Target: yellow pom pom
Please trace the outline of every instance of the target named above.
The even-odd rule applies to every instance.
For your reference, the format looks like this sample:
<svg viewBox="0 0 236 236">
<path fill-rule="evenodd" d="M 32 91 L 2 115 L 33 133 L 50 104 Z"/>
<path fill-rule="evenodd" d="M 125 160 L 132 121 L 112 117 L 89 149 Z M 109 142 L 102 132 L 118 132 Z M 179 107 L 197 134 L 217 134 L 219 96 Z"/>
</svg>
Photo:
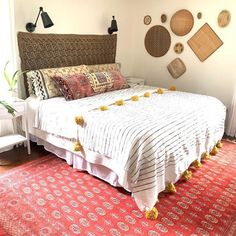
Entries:
<svg viewBox="0 0 236 236">
<path fill-rule="evenodd" d="M 105 111 L 109 109 L 108 106 L 101 106 L 98 108 L 102 111 Z"/>
<path fill-rule="evenodd" d="M 81 151 L 82 151 L 82 144 L 81 146 L 80 142 L 76 142 L 75 144 L 74 142 L 74 151 L 78 152 Z"/>
<path fill-rule="evenodd" d="M 148 98 L 149 97 L 152 95 L 148 92 L 145 92 L 144 95 L 144 97 Z"/>
<path fill-rule="evenodd" d="M 172 183 L 168 183 L 166 186 L 165 191 L 172 193 L 176 193 L 177 191 L 175 185 Z"/>
<path fill-rule="evenodd" d="M 164 92 L 164 90 L 160 88 L 155 91 L 159 94 L 163 94 Z"/>
<path fill-rule="evenodd" d="M 188 170 L 186 170 L 182 175 L 182 177 L 186 180 L 190 180 L 192 177 L 192 172 Z"/>
<path fill-rule="evenodd" d="M 75 119 L 76 124 L 81 126 L 82 128 L 84 124 L 84 120 L 82 116 L 76 116 Z"/>
<path fill-rule="evenodd" d="M 202 159 L 209 160 L 211 157 L 209 153 L 208 152 L 204 152 L 201 156 Z"/>
<path fill-rule="evenodd" d="M 220 141 L 218 141 L 216 145 L 217 148 L 222 148 L 223 147 L 223 143 Z"/>
<path fill-rule="evenodd" d="M 202 163 L 198 160 L 196 160 L 192 163 L 195 168 L 201 168 L 202 167 Z"/>
<path fill-rule="evenodd" d="M 115 101 L 115 105 L 120 106 L 124 105 L 124 100 L 120 99 L 122 100 L 119 100 Z"/>
<path fill-rule="evenodd" d="M 214 146 L 210 153 L 212 155 L 216 155 L 219 151 L 220 150 L 216 147 L 218 146 Z"/>
<path fill-rule="evenodd" d="M 138 101 L 139 100 L 139 96 L 135 95 L 131 97 L 131 100 L 134 101 Z"/>
<path fill-rule="evenodd" d="M 147 210 L 145 213 L 145 217 L 148 219 L 152 220 L 156 220 L 158 216 L 158 211 L 154 206 L 151 210 Z"/>
<path fill-rule="evenodd" d="M 176 91 L 176 86 L 171 86 L 169 89 L 169 90 L 174 91 Z"/>
</svg>

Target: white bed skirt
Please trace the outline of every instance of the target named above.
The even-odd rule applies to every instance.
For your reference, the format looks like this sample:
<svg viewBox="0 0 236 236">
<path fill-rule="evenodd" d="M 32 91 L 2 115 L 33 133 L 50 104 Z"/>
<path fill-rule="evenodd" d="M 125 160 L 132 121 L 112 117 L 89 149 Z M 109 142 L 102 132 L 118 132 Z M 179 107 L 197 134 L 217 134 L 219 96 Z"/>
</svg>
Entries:
<svg viewBox="0 0 236 236">
<path fill-rule="evenodd" d="M 90 152 L 89 159 L 93 162 L 90 162 L 86 161 L 83 157 L 78 154 L 76 154 L 62 148 L 55 146 L 52 144 L 42 139 L 35 136 L 31 135 L 31 140 L 39 145 L 43 145 L 46 150 L 52 153 L 53 153 L 66 161 L 68 165 L 70 165 L 74 168 L 82 171 L 86 171 L 92 175 L 97 177 L 102 180 L 107 182 L 113 186 L 116 187 L 121 187 L 121 186 L 118 175 L 115 172 L 108 168 L 102 165 L 98 164 L 95 164 L 101 162 L 101 159 L 103 159 L 107 157 Z M 59 139 L 56 136 L 55 139 Z M 127 188 L 126 190 L 130 192 Z"/>
</svg>

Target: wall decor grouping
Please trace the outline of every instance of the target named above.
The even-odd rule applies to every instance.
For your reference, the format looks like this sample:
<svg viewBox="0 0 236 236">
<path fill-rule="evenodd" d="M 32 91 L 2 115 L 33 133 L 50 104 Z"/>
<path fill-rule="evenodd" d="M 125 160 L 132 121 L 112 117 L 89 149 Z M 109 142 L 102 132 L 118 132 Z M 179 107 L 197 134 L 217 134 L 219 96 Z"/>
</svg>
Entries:
<svg viewBox="0 0 236 236">
<path fill-rule="evenodd" d="M 223 45 L 223 41 L 219 37 L 213 30 L 208 23 L 205 23 L 187 42 L 189 46 L 202 63 L 219 48 Z M 171 41 L 171 37 L 169 31 L 164 27 L 160 25 L 155 25 L 148 30 L 145 37 L 145 47 L 147 51 L 151 56 L 156 57 L 160 57 L 166 54 L 170 47 Z M 173 33 L 178 36 L 184 36 L 188 34 L 192 29 L 194 24 L 194 18 L 191 12 L 185 9 L 182 9 L 175 12 L 171 18 L 170 23 L 170 27 Z M 179 58 L 175 58 L 174 60 L 170 62 L 167 66 L 168 71 L 174 79 L 178 78 L 186 72 L 186 67 L 183 61 Z M 217 19 L 219 27 L 226 27 L 230 22 L 231 17 L 229 10 L 222 10 L 219 14 Z M 182 53 L 184 49 L 183 43 L 179 42 L 174 45 L 174 52 L 178 54 Z M 147 15 L 144 18 L 144 24 L 148 25 L 152 22 L 151 16 Z M 162 13 L 161 18 L 161 22 L 164 23 L 167 21 L 167 15 Z M 202 12 L 197 12 L 197 19 L 202 19 Z"/>
<path fill-rule="evenodd" d="M 206 22 L 187 42 L 190 47 L 199 59 L 200 61 L 204 61 L 205 60 L 220 47 L 223 43 L 221 39 L 218 36 Z"/>
</svg>

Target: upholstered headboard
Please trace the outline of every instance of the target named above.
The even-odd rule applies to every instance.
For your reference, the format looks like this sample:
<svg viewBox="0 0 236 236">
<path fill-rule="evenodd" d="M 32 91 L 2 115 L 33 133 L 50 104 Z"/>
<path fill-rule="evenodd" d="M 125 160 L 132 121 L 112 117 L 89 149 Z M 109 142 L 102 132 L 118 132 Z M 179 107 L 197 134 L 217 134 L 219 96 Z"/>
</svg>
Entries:
<svg viewBox="0 0 236 236">
<path fill-rule="evenodd" d="M 22 71 L 39 69 L 46 68 L 54 68 L 59 67 L 74 66 L 84 64 L 90 65 L 93 64 L 99 64 L 114 63 L 115 61 L 116 53 L 117 35 L 86 35 L 64 34 L 40 34 L 20 32 L 18 34 L 18 40 L 19 54 L 21 61 L 21 67 Z"/>
</svg>

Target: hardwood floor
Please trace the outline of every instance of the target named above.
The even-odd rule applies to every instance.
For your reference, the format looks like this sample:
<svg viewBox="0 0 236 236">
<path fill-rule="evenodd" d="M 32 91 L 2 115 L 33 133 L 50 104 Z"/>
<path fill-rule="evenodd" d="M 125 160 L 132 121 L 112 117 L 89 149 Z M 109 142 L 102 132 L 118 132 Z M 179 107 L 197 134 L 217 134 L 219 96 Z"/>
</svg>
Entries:
<svg viewBox="0 0 236 236">
<path fill-rule="evenodd" d="M 45 150 L 42 146 L 38 146 L 37 144 L 31 142 L 31 153 L 29 156 L 27 153 L 27 148 L 22 146 L 18 147 L 16 147 L 13 149 L 9 151 L 0 153 L 0 174 L 6 172 L 6 171 L 22 164 L 26 162 L 31 161 L 35 159 L 39 158 L 49 153 L 49 152 Z"/>
</svg>

